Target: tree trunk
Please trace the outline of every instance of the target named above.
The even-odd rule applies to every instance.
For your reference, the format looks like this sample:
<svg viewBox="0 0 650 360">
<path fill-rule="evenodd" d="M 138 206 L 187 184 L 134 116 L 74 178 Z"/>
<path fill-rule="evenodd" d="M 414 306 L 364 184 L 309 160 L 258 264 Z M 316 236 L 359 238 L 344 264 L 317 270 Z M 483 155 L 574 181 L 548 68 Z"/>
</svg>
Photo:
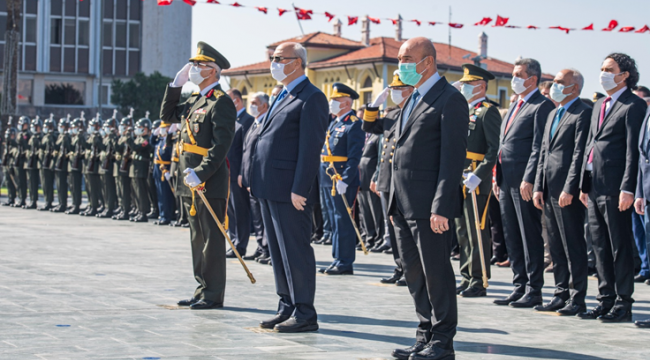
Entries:
<svg viewBox="0 0 650 360">
<path fill-rule="evenodd" d="M 2 123 L 6 123 L 8 116 L 16 116 L 17 79 L 19 52 L 20 26 L 22 22 L 22 14 L 23 0 L 6 0 L 7 6 L 7 26 L 5 34 L 5 43 L 3 63 L 3 72 L 2 97 L 0 103 L 0 113 L 2 116 Z"/>
</svg>

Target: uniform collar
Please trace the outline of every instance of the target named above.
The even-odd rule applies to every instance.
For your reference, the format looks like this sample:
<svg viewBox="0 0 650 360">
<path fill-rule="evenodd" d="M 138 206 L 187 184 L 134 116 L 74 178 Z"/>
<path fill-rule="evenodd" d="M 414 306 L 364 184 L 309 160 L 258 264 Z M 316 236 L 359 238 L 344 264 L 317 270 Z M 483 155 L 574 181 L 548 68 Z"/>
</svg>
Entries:
<svg viewBox="0 0 650 360">
<path fill-rule="evenodd" d="M 483 97 L 481 98 L 480 98 L 470 103 L 469 106 L 470 109 L 474 108 L 477 104 L 485 100 L 487 98 Z"/>
<path fill-rule="evenodd" d="M 337 117 L 336 121 L 338 122 L 341 121 L 345 121 L 348 116 L 354 112 L 351 109 L 350 111 L 343 115 L 344 116 Z"/>
<path fill-rule="evenodd" d="M 202 96 L 206 96 L 206 95 L 210 90 L 218 85 L 219 85 L 219 81 L 216 81 L 216 82 L 209 85 L 207 87 L 200 91 L 200 93 Z"/>
</svg>

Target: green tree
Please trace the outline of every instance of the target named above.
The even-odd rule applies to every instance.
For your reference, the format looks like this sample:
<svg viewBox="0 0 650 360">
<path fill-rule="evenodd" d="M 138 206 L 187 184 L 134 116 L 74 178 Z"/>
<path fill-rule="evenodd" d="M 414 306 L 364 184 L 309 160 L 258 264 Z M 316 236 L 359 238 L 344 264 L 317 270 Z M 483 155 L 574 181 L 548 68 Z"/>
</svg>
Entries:
<svg viewBox="0 0 650 360">
<path fill-rule="evenodd" d="M 139 71 L 131 80 L 125 82 L 117 79 L 112 82 L 112 86 L 111 103 L 119 106 L 120 113 L 128 115 L 130 106 L 135 109 L 134 116 L 136 119 L 144 117 L 146 111 L 150 111 L 150 117 L 153 121 L 158 118 L 163 97 L 166 87 L 172 80 L 156 71 L 148 76 Z"/>
</svg>

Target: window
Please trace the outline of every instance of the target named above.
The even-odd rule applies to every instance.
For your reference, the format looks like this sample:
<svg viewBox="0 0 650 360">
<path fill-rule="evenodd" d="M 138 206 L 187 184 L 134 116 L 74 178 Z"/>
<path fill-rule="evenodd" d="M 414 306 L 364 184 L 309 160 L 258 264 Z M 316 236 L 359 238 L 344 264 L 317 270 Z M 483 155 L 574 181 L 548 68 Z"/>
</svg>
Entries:
<svg viewBox="0 0 650 360">
<path fill-rule="evenodd" d="M 363 103 L 364 104 L 372 102 L 372 90 L 373 84 L 372 80 L 370 76 L 367 76 L 363 82 L 362 88 L 360 92 L 361 94 L 361 99 Z"/>
<path fill-rule="evenodd" d="M 120 76 L 133 75 L 139 71 L 141 67 L 140 60 L 141 36 L 140 32 L 141 22 L 142 0 L 104 0 L 104 20 L 103 53 L 103 73 L 107 75 L 115 75 Z"/>
<path fill-rule="evenodd" d="M 372 86 L 372 81 L 370 77 L 366 77 L 365 81 L 364 82 L 362 87 L 365 88 L 371 88 Z"/>
<path fill-rule="evenodd" d="M 89 21 L 85 20 L 79 20 L 78 25 L 79 23 L 78 32 L 78 44 L 88 46 L 89 44 L 89 38 L 90 34 Z"/>
<path fill-rule="evenodd" d="M 499 88 L 498 92 L 498 96 L 499 102 L 501 108 L 505 109 L 509 108 L 509 100 L 507 94 L 507 89 L 503 88 Z"/>
<path fill-rule="evenodd" d="M 20 28 L 20 36 L 18 48 L 18 71 L 36 71 L 36 55 L 37 29 L 37 18 L 38 0 L 24 0 L 22 3 L 22 20 L 18 25 Z M 0 9 L 0 55 L 4 55 L 5 45 L 5 35 L 7 24 L 7 19 L 6 2 L 1 0 Z M 0 70 L 2 70 L 3 65 L 0 61 Z"/>
<path fill-rule="evenodd" d="M 17 86 L 18 86 L 17 91 L 17 104 L 32 104 L 32 88 L 33 80 L 29 79 L 19 79 Z"/>
<path fill-rule="evenodd" d="M 91 31 L 90 26 L 90 1 L 64 0 L 52 0 L 50 4 L 50 55 L 49 72 L 55 72 L 78 73 L 89 73 L 89 48 Z"/>
<path fill-rule="evenodd" d="M 102 85 L 101 99 L 101 103 L 104 105 L 111 105 L 109 100 L 110 98 L 110 86 L 108 85 Z"/>
<path fill-rule="evenodd" d="M 50 81 L 45 81 L 45 103 L 51 105 L 84 105 L 85 82 L 65 82 L 65 83 Z"/>
</svg>

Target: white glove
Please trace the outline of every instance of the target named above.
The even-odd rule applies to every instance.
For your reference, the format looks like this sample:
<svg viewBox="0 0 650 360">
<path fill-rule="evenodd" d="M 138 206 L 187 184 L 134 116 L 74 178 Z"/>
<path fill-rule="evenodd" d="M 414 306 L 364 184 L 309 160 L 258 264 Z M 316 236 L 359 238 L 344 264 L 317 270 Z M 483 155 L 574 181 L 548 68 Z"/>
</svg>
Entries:
<svg viewBox="0 0 650 360">
<path fill-rule="evenodd" d="M 160 128 L 158 128 L 153 131 L 153 136 L 159 136 L 160 130 Z"/>
<path fill-rule="evenodd" d="M 471 172 L 467 173 L 466 172 L 466 176 L 463 182 L 463 183 L 466 187 L 469 193 L 473 191 L 479 186 L 482 181 L 478 176 Z"/>
<path fill-rule="evenodd" d="M 462 83 L 459 81 L 457 81 L 451 84 L 451 85 L 456 88 L 456 89 L 460 91 L 461 89 Z"/>
<path fill-rule="evenodd" d="M 174 123 L 170 125 L 168 132 L 168 134 L 174 134 L 178 129 L 178 124 L 176 123 Z"/>
<path fill-rule="evenodd" d="M 344 195 L 346 191 L 348 186 L 345 182 L 341 181 L 338 181 L 336 184 L 336 188 L 338 193 L 342 195 Z"/>
<path fill-rule="evenodd" d="M 388 97 L 390 93 L 390 88 L 387 87 L 377 96 L 371 105 L 371 107 L 378 107 L 385 102 Z"/>
<path fill-rule="evenodd" d="M 184 179 L 187 184 L 191 187 L 195 187 L 201 184 L 201 182 L 194 170 L 190 168 L 185 168 L 184 172 L 186 175 Z"/>
<path fill-rule="evenodd" d="M 164 175 L 165 179 L 169 182 L 171 177 L 171 173 L 169 172 L 165 172 Z"/>
<path fill-rule="evenodd" d="M 189 79 L 189 71 L 192 65 L 191 63 L 187 63 L 176 75 L 175 80 L 171 83 L 170 87 L 181 87 L 187 83 Z"/>
</svg>

